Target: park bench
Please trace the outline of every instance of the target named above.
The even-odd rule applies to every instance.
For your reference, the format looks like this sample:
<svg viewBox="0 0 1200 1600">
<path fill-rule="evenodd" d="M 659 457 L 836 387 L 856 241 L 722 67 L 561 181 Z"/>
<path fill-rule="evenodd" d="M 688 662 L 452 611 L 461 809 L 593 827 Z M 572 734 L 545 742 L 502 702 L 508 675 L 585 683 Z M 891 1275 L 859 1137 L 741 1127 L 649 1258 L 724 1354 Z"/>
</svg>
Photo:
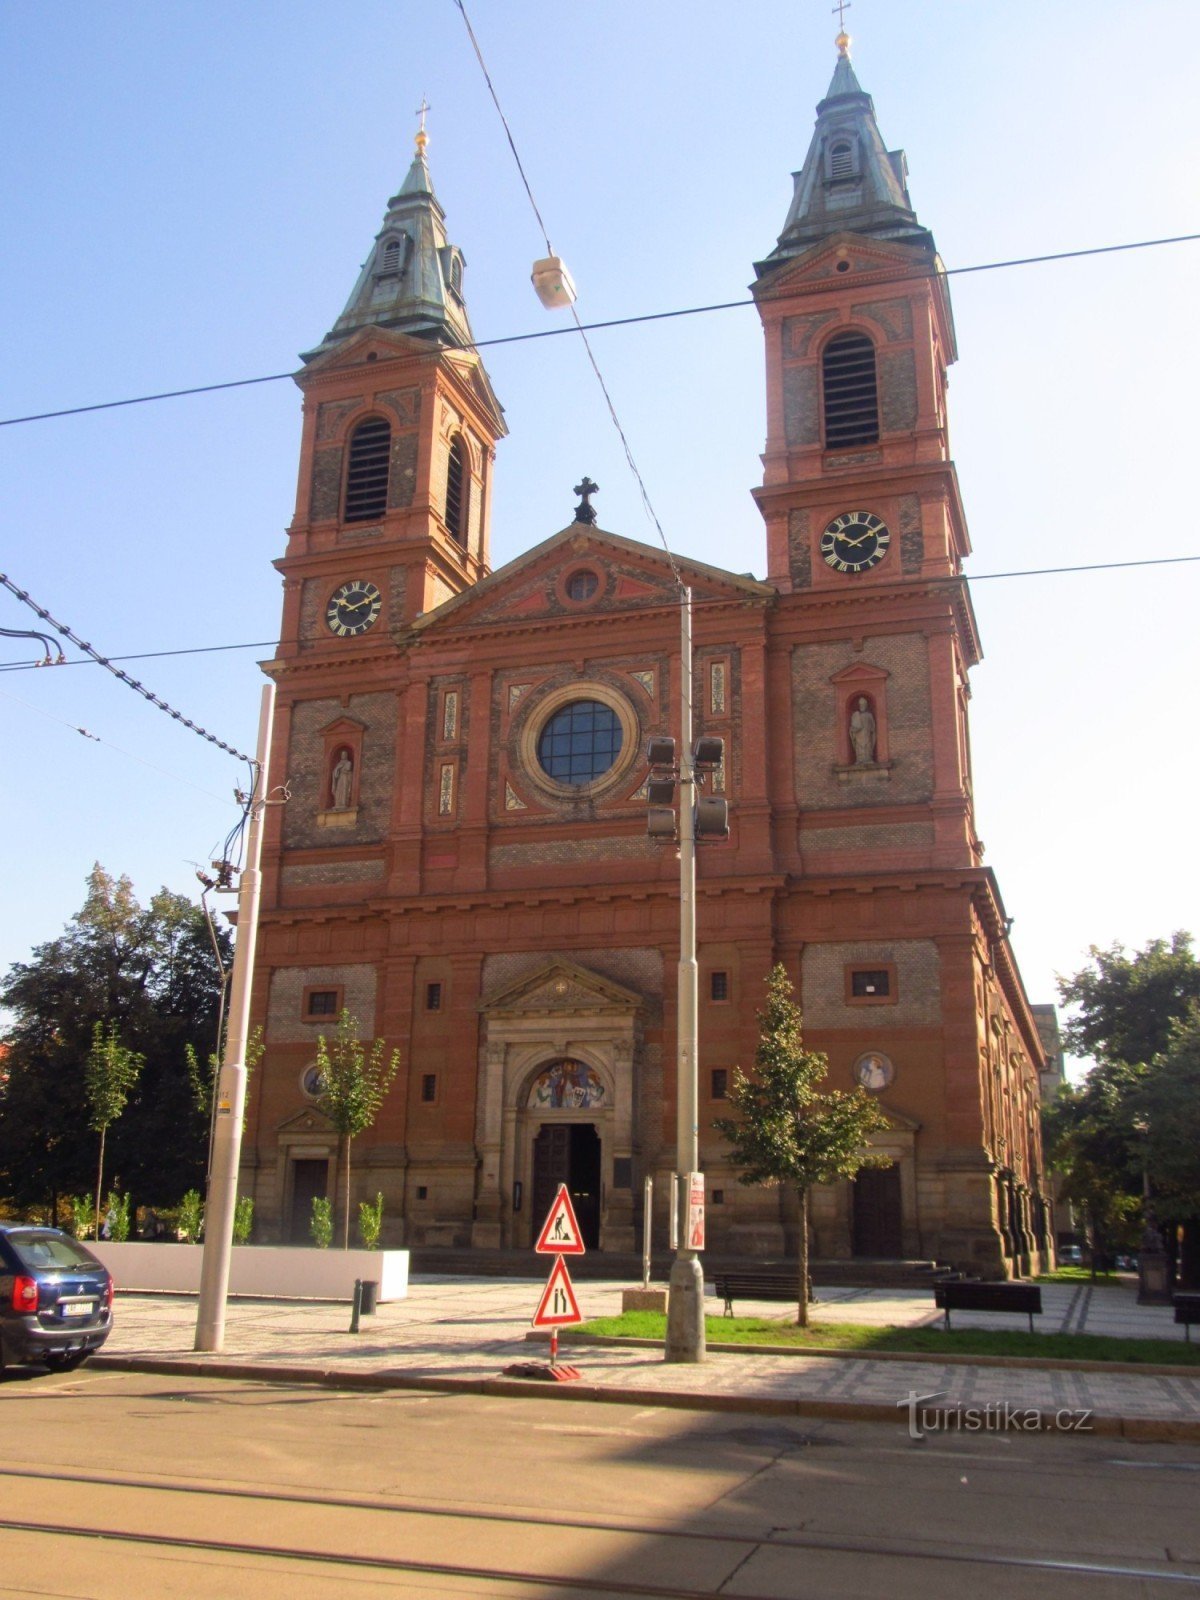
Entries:
<svg viewBox="0 0 1200 1600">
<path fill-rule="evenodd" d="M 1033 1315 L 1042 1312 L 1041 1291 L 1037 1285 L 1008 1282 L 946 1281 L 934 1285 L 935 1305 L 945 1313 L 945 1330 L 950 1331 L 950 1314 L 952 1310 L 967 1310 L 1009 1312 L 1029 1315 L 1029 1332 L 1033 1332 Z"/>
<path fill-rule="evenodd" d="M 1200 1292 L 1176 1292 L 1173 1297 L 1175 1323 L 1185 1326 L 1185 1339 L 1190 1344 L 1190 1326 L 1200 1323 Z"/>
<path fill-rule="evenodd" d="M 724 1298 L 724 1316 L 734 1316 L 732 1301 L 734 1297 L 799 1302 L 799 1268 L 764 1268 L 740 1269 L 713 1273 L 716 1293 Z"/>
</svg>

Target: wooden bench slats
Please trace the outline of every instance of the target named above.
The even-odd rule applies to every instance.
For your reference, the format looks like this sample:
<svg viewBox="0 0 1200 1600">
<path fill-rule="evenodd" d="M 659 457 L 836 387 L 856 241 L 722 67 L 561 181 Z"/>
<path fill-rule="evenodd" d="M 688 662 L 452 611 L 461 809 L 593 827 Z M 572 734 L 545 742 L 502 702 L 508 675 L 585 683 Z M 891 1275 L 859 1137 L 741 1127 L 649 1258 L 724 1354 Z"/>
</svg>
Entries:
<svg viewBox="0 0 1200 1600">
<path fill-rule="evenodd" d="M 938 1283 L 934 1286 L 935 1306 L 945 1312 L 945 1329 L 950 1330 L 950 1311 L 955 1310 L 973 1310 L 1007 1312 L 1028 1315 L 1030 1332 L 1033 1332 L 1033 1315 L 1042 1313 L 1041 1289 L 1039 1285 L 1005 1282 L 988 1283 L 967 1281 Z"/>
<path fill-rule="evenodd" d="M 732 1302 L 734 1296 L 778 1300 L 799 1300 L 799 1270 L 788 1272 L 763 1269 L 715 1273 L 713 1279 L 716 1292 L 724 1298 L 724 1316 L 734 1316 Z"/>
</svg>

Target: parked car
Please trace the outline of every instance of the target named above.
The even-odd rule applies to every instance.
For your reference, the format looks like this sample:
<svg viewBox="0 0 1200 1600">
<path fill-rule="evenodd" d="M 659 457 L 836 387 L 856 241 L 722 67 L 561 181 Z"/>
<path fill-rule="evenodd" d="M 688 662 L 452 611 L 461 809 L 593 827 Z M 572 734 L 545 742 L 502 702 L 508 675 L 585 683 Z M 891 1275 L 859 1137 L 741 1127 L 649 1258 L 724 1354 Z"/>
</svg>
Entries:
<svg viewBox="0 0 1200 1600">
<path fill-rule="evenodd" d="M 46 1227 L 0 1224 L 0 1372 L 7 1365 L 42 1363 L 58 1371 L 74 1368 L 106 1341 L 112 1326 L 113 1283 L 109 1271 L 83 1245 L 59 1230 Z"/>
<path fill-rule="evenodd" d="M 1082 1249 L 1077 1245 L 1060 1246 L 1056 1254 L 1059 1265 L 1081 1265 L 1083 1261 Z"/>
</svg>

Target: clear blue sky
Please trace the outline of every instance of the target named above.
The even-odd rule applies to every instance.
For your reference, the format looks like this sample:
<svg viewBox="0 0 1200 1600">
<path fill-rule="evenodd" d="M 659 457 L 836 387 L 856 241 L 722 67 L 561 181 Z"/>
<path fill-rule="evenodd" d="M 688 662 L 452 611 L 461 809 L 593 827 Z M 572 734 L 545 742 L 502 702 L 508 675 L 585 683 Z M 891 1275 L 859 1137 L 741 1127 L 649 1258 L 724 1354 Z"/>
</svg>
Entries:
<svg viewBox="0 0 1200 1600">
<path fill-rule="evenodd" d="M 411 153 L 415 106 L 428 95 L 431 169 L 453 239 L 467 254 L 466 298 L 480 340 L 553 326 L 527 282 L 542 244 L 453 0 L 373 0 L 66 4 L 9 0 L 1 15 L 2 416 L 291 370 L 339 312 Z M 823 0 L 664 0 L 551 7 L 530 0 L 472 0 L 472 17 L 554 243 L 576 277 L 585 321 L 740 298 L 778 233 L 835 58 L 836 20 Z M 1090 942 L 1135 944 L 1196 923 L 1196 623 L 1200 565 L 978 583 L 973 591 L 986 657 L 972 679 L 978 823 L 1002 888 L 1031 999 L 1054 998 L 1054 973 L 1076 970 Z M 854 62 L 890 147 L 907 149 L 913 201 L 951 268 L 1200 230 L 1195 83 L 1200 11 L 1193 0 L 966 3 L 853 0 Z M 952 436 L 975 550 L 970 573 L 1196 554 L 1197 244 L 955 278 L 960 361 L 951 376 Z M 294 504 L 299 392 L 285 383 L 0 429 L 4 534 L 0 567 L 107 655 L 274 640 L 279 614 L 278 556 Z M 80 904 L 93 860 L 130 875 L 143 898 L 162 884 L 187 892 L 230 824 L 241 768 L 89 665 L 0 674 L 7 854 L 0 971 L 57 932 Z M 750 309 L 605 332 L 594 343 L 660 517 L 678 550 L 738 571 L 765 572 L 763 527 L 750 497 L 765 433 L 761 334 Z M 601 525 L 632 538 L 654 539 L 577 339 L 499 346 L 485 358 L 512 430 L 497 460 L 493 564 L 508 560 L 569 522 L 580 474 L 596 478 Z M 155 691 L 230 743 L 253 750 L 262 648 L 136 663 Z M 28 626 L 24 608 L 0 594 L 0 627 Z M 23 644 L 1 639 L 0 662 L 29 659 Z"/>
</svg>

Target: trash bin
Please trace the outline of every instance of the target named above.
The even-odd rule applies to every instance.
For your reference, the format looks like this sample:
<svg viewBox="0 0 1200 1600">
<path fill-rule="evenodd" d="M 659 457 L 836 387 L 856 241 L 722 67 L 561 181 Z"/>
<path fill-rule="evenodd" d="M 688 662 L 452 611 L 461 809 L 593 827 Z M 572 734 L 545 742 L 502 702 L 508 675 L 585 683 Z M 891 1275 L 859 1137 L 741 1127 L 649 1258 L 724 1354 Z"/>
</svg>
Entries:
<svg viewBox="0 0 1200 1600">
<path fill-rule="evenodd" d="M 374 1314 L 377 1309 L 379 1283 L 373 1280 L 362 1280 L 361 1285 L 361 1293 L 360 1310 L 363 1315 Z"/>
</svg>

